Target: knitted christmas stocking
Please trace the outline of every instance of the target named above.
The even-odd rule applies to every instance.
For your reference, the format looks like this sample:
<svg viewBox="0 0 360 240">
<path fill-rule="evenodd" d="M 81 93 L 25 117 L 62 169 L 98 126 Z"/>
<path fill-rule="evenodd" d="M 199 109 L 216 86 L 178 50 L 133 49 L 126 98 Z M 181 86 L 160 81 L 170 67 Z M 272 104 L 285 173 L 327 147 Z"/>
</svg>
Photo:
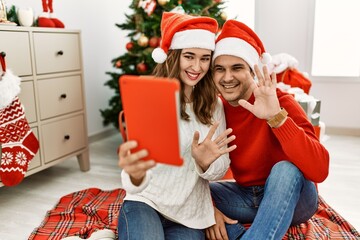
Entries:
<svg viewBox="0 0 360 240">
<path fill-rule="evenodd" d="M 0 176 L 2 183 L 6 186 L 13 186 L 19 184 L 23 179 L 28 168 L 29 162 L 33 159 L 39 148 L 39 144 L 38 140 L 32 131 L 27 121 L 23 107 L 18 97 L 17 96 L 20 91 L 20 78 L 14 75 L 9 70 L 0 75 L 0 137 L 1 151 Z"/>
</svg>

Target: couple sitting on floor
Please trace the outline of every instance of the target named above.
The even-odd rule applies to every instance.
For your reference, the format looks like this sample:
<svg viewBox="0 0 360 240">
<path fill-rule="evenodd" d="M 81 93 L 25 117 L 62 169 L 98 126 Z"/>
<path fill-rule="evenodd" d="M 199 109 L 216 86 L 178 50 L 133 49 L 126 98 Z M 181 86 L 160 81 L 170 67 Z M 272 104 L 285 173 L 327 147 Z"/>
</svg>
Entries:
<svg viewBox="0 0 360 240">
<path fill-rule="evenodd" d="M 270 58 L 258 36 L 248 27 L 242 23 L 234 20 L 226 21 L 219 35 L 215 38 L 218 28 L 217 20 L 207 17 L 196 17 L 183 14 L 164 12 L 161 21 L 162 41 L 160 47 L 153 51 L 153 59 L 158 63 L 153 72 L 155 76 L 177 78 L 181 83 L 180 102 L 181 119 L 179 126 L 182 154 L 185 163 L 180 168 L 158 163 L 152 160 L 141 160 L 147 156 L 147 149 L 129 153 L 138 144 L 134 139 L 121 144 L 119 152 L 119 165 L 122 169 L 121 175 L 123 186 L 127 193 L 119 214 L 118 229 L 119 239 L 172 239 L 282 239 L 290 226 L 305 222 L 311 218 L 318 208 L 318 194 L 316 184 L 326 180 L 329 168 L 329 154 L 316 136 L 312 125 L 301 107 L 292 96 L 276 88 L 277 81 L 275 73 L 269 73 L 266 64 L 270 63 Z M 215 181 L 222 178 L 230 166 L 235 181 Z M 248 229 L 243 224 L 252 224 Z"/>
</svg>

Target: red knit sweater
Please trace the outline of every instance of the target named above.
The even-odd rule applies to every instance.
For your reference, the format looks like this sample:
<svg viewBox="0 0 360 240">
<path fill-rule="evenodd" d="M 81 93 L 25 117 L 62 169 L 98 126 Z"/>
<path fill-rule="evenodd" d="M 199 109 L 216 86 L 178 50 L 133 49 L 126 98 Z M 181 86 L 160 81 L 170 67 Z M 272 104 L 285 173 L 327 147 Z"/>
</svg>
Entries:
<svg viewBox="0 0 360 240">
<path fill-rule="evenodd" d="M 233 133 L 237 138 L 232 142 L 238 146 L 234 151 L 230 152 L 231 168 L 234 178 L 239 185 L 246 186 L 264 185 L 272 167 L 276 163 L 282 160 L 287 160 L 291 162 L 299 168 L 306 178 L 316 183 L 324 181 L 328 175 L 329 163 L 329 153 L 319 141 L 316 136 L 312 124 L 309 122 L 305 113 L 301 107 L 292 96 L 279 90 L 278 89 L 277 93 L 281 107 L 285 108 L 289 114 L 287 119 L 281 127 L 277 128 L 270 128 L 265 120 L 257 118 L 250 112 L 240 106 L 236 107 L 231 106 L 226 100 L 222 99 L 223 101 L 226 118 L 227 127 L 233 129 Z M 248 101 L 253 104 L 255 99 L 252 95 Z"/>
</svg>

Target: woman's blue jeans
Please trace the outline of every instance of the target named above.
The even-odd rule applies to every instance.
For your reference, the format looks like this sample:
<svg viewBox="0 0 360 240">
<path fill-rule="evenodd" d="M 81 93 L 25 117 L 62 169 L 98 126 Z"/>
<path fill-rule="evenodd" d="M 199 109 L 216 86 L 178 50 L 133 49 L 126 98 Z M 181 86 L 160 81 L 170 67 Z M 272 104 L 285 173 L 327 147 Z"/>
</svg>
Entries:
<svg viewBox="0 0 360 240">
<path fill-rule="evenodd" d="M 205 240 L 205 230 L 189 228 L 178 223 L 168 220 L 151 207 L 144 203 L 135 201 L 124 201 L 124 202 L 120 211 L 118 225 L 118 230 L 119 240 L 184 240 Z"/>
<path fill-rule="evenodd" d="M 318 206 L 318 195 L 316 187 L 314 183 L 305 179 L 303 175 L 296 166 L 287 161 L 281 161 L 274 165 L 268 178 L 264 186 L 259 186 L 243 187 L 234 182 L 215 182 L 210 184 L 213 199 L 216 207 L 228 217 L 238 220 L 240 224 L 226 225 L 229 239 L 247 239 L 258 239 L 265 240 L 282 239 L 291 225 L 296 225 L 306 221 L 311 218 L 316 211 Z M 251 223 L 251 227 L 247 230 L 240 223 Z"/>
</svg>

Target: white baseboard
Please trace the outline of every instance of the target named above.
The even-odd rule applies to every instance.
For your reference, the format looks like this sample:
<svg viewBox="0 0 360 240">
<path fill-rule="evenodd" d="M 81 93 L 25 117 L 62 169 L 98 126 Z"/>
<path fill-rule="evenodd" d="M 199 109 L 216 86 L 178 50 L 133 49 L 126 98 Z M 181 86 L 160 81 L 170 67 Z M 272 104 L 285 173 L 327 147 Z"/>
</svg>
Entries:
<svg viewBox="0 0 360 240">
<path fill-rule="evenodd" d="M 356 128 L 351 128 L 333 127 L 326 127 L 326 129 L 325 134 L 330 135 L 343 135 L 352 136 L 356 136 L 360 137 L 360 129 Z"/>
<path fill-rule="evenodd" d="M 119 134 L 118 130 L 115 128 L 110 128 L 106 130 L 92 135 L 87 137 L 90 145 L 92 143 L 98 141 L 111 136 L 117 134 Z"/>
</svg>

